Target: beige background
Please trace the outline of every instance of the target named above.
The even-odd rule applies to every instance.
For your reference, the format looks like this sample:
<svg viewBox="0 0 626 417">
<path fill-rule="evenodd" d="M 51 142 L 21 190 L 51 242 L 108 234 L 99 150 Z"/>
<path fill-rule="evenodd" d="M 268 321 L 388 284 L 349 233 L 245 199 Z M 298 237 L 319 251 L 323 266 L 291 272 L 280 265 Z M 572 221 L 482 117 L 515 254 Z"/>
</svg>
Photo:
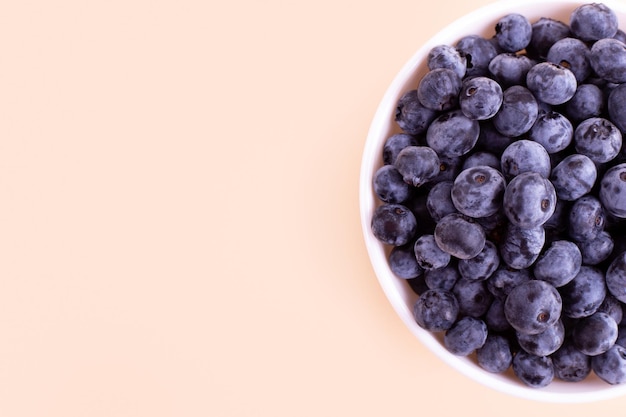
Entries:
<svg viewBox="0 0 626 417">
<path fill-rule="evenodd" d="M 362 240 L 358 208 L 358 179 L 362 147 L 376 106 L 397 71 L 428 36 L 484 1 L 439 0 L 427 11 L 421 1 L 210 1 L 174 0 L 50 1 L 37 0 L 0 3 L 0 417 L 198 416 L 344 416 L 419 415 L 437 408 L 448 415 L 501 416 L 505 409 L 508 415 L 597 415 L 626 406 L 626 398 L 589 405 L 563 406 L 539 404 L 508 397 L 476 385 L 443 364 L 406 330 L 386 300 L 373 273 Z"/>
</svg>

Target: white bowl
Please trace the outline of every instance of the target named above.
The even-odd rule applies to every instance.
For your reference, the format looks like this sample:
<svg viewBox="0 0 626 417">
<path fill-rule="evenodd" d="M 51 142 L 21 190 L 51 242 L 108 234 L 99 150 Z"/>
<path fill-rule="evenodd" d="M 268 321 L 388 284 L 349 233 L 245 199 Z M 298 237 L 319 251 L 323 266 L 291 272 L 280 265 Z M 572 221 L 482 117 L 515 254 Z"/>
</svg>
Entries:
<svg viewBox="0 0 626 417">
<path fill-rule="evenodd" d="M 576 403 L 603 400 L 626 394 L 626 384 L 609 385 L 592 374 L 583 381 L 574 383 L 555 380 L 545 388 L 530 388 L 515 378 L 510 370 L 504 374 L 495 374 L 484 371 L 472 359 L 453 355 L 446 350 L 441 341 L 441 336 L 428 332 L 417 325 L 412 314 L 412 307 L 417 298 L 406 281 L 398 278 L 390 271 L 387 258 L 390 248 L 380 243 L 373 235 L 370 227 L 372 215 L 379 202 L 372 190 L 372 179 L 375 172 L 382 164 L 382 150 L 385 140 L 392 134 L 400 131 L 393 119 L 397 102 L 403 93 L 416 88 L 419 80 L 427 70 L 426 59 L 429 51 L 432 47 L 443 44 L 454 45 L 462 36 L 476 34 L 491 37 L 498 19 L 508 13 L 517 12 L 527 17 L 532 23 L 542 17 L 551 17 L 569 24 L 569 16 L 576 7 L 592 1 L 552 0 L 501 0 L 473 11 L 444 28 L 420 48 L 403 67 L 389 86 L 375 114 L 365 143 L 360 176 L 360 215 L 366 245 L 374 271 L 384 292 L 399 316 L 413 334 L 445 363 L 474 380 L 498 391 L 527 399 L 560 403 Z M 620 21 L 620 28 L 626 29 L 626 3 L 610 0 L 600 1 L 615 11 Z"/>
</svg>

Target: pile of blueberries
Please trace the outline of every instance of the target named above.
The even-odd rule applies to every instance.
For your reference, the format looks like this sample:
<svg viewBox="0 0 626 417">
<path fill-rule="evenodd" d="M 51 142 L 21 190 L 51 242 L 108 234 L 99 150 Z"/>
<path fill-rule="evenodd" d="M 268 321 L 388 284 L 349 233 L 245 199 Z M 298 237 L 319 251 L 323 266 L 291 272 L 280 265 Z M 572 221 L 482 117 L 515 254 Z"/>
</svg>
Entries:
<svg viewBox="0 0 626 417">
<path fill-rule="evenodd" d="M 395 118 L 399 130 L 385 140 L 381 165 L 372 178 L 373 190 L 380 201 L 371 220 L 373 235 L 387 246 L 390 269 L 419 295 L 412 309 L 416 322 L 423 328 L 441 335 L 444 346 L 453 354 L 471 357 L 484 370 L 495 373 L 511 372 L 528 387 L 545 387 L 555 379 L 573 382 L 585 380 L 592 372 L 609 384 L 626 383 L 626 151 L 622 136 L 626 131 L 626 35 L 619 27 L 615 12 L 602 3 L 588 3 L 573 9 L 568 22 L 545 17 L 533 22 L 516 12 L 500 17 L 491 36 L 466 35 L 455 44 L 432 47 L 428 55 L 428 70 L 414 88 L 398 99 Z"/>
</svg>

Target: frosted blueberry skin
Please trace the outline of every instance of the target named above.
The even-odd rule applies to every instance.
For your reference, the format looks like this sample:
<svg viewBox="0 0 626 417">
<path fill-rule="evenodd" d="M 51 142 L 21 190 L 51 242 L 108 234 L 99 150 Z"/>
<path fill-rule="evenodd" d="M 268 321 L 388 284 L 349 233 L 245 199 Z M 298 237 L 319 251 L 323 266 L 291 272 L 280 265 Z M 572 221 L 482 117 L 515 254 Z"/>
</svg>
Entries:
<svg viewBox="0 0 626 417">
<path fill-rule="evenodd" d="M 622 133 L 626 132 L 626 84 L 621 84 L 611 89 L 611 90 L 608 96 L 607 105 L 608 112 L 610 120 L 619 128 Z"/>
<path fill-rule="evenodd" d="M 551 358 L 533 355 L 522 350 L 514 356 L 512 363 L 512 368 L 515 375 L 525 384 L 533 388 L 541 388 L 549 385 L 554 380 L 554 371 Z"/>
<path fill-rule="evenodd" d="M 432 184 L 436 184 L 443 181 L 453 181 L 459 173 L 461 169 L 463 163 L 463 159 L 460 157 L 451 157 L 439 155 L 439 159 L 440 163 L 439 168 L 439 174 L 432 180 Z"/>
<path fill-rule="evenodd" d="M 611 83 L 622 83 L 626 81 L 626 68 L 623 67 L 626 65 L 626 44 L 616 39 L 609 38 L 599 40 L 592 45 L 590 50 L 589 59 L 590 64 L 595 73 L 603 79 Z"/>
<path fill-rule="evenodd" d="M 593 161 L 599 163 L 605 163 L 614 159 L 620 152 L 622 145 L 622 135 L 617 126 L 607 119 L 599 117 L 594 117 L 582 121 L 576 128 L 574 132 L 574 142 L 576 151 L 581 154 L 588 156 Z"/>
<path fill-rule="evenodd" d="M 487 279 L 496 271 L 500 264 L 500 260 L 498 250 L 495 244 L 491 241 L 487 240 L 482 251 L 476 256 L 470 259 L 462 259 L 458 261 L 458 269 L 461 276 L 465 279 L 472 281 L 484 281 Z"/>
<path fill-rule="evenodd" d="M 468 78 L 463 81 L 461 90 L 459 96 L 459 105 L 464 115 L 473 120 L 485 120 L 494 116 L 500 108 L 503 98 L 503 92 L 501 86 L 495 81 L 487 77 L 480 76 L 476 77 Z"/>
<path fill-rule="evenodd" d="M 418 146 L 418 141 L 415 136 L 403 133 L 398 133 L 390 136 L 385 142 L 383 146 L 383 151 L 382 155 L 383 159 L 383 163 L 386 165 L 392 165 L 395 161 L 399 152 L 403 149 L 408 146 Z"/>
<path fill-rule="evenodd" d="M 601 231 L 596 238 L 577 243 L 581 253 L 583 263 L 587 265 L 597 265 L 608 259 L 612 252 L 615 245 L 611 234 L 606 231 Z"/>
<path fill-rule="evenodd" d="M 503 91 L 503 101 L 499 112 L 491 119 L 496 130 L 502 134 L 509 137 L 517 137 L 529 131 L 537 119 L 539 108 L 534 95 L 525 87 L 520 85 L 516 85 L 508 88 Z"/>
<path fill-rule="evenodd" d="M 507 217 L 512 224 L 521 228 L 533 228 L 541 226 L 551 217 L 555 210 L 556 202 L 556 193 L 554 187 L 550 181 L 539 174 L 535 172 L 524 172 L 513 178 L 506 187 L 503 198 L 503 205 L 504 211 Z"/>
<path fill-rule="evenodd" d="M 456 283 L 461 278 L 453 258 L 447 266 L 442 268 L 434 269 L 424 271 L 424 277 L 426 285 L 431 289 L 441 289 L 451 291 Z"/>
<path fill-rule="evenodd" d="M 456 107 L 458 103 L 458 97 L 462 84 L 462 80 L 453 70 L 446 68 L 437 68 L 429 71 L 420 79 L 417 90 L 418 99 L 423 106 L 434 111 L 445 111 L 450 110 Z"/>
<path fill-rule="evenodd" d="M 414 244 L 414 251 L 418 264 L 422 269 L 427 270 L 446 267 L 450 261 L 450 255 L 439 248 L 436 244 L 433 235 L 426 234 L 419 237 Z"/>
<path fill-rule="evenodd" d="M 577 322 L 572 331 L 571 339 L 575 347 L 583 353 L 590 356 L 595 356 L 604 353 L 614 345 L 618 335 L 618 326 L 614 319 L 604 312 L 596 312 L 590 316 L 582 318 Z"/>
<path fill-rule="evenodd" d="M 438 221 L 449 214 L 458 212 L 452 201 L 451 192 L 453 185 L 453 181 L 442 181 L 433 186 L 428 193 L 426 202 L 427 208 L 433 220 Z"/>
<path fill-rule="evenodd" d="M 513 357 L 511 346 L 507 338 L 501 335 L 493 334 L 488 334 L 488 335 L 483 346 L 476 350 L 476 357 L 478 365 L 483 369 L 492 373 L 502 373 L 509 369 L 512 363 Z"/>
<path fill-rule="evenodd" d="M 617 33 L 618 27 L 618 20 L 614 11 L 605 5 L 600 3 L 592 3 L 582 5 L 573 10 L 571 14 L 569 23 L 570 29 L 574 36 L 584 41 L 596 41 L 605 38 L 611 38 Z"/>
<path fill-rule="evenodd" d="M 498 50 L 494 46 L 489 40 L 477 35 L 468 35 L 463 37 L 455 44 L 455 48 L 466 57 L 466 76 L 483 76 L 488 75 L 488 66 L 491 60 L 498 54 Z"/>
<path fill-rule="evenodd" d="M 532 279 L 519 285 L 511 290 L 506 299 L 504 307 L 505 315 L 510 324 L 517 332 L 527 334 L 538 334 L 546 331 L 549 327 L 554 325 L 560 318 L 562 309 L 562 300 L 558 291 L 551 285 L 544 281 Z"/>
<path fill-rule="evenodd" d="M 518 269 L 523 269 L 528 268 L 536 261 L 544 246 L 546 237 L 545 229 L 541 226 L 530 228 L 522 228 L 509 223 L 506 228 L 503 240 L 499 245 L 499 249 L 502 262 L 511 268 Z"/>
<path fill-rule="evenodd" d="M 526 269 L 519 269 L 509 268 L 501 264 L 500 268 L 494 272 L 490 278 L 486 282 L 487 290 L 495 297 L 503 300 L 507 297 L 511 290 L 521 284 L 531 280 L 530 272 Z"/>
<path fill-rule="evenodd" d="M 467 216 L 475 218 L 487 217 L 496 214 L 501 208 L 503 196 L 506 186 L 506 182 L 503 175 L 497 170 L 493 168 L 485 166 L 478 166 L 461 171 L 454 181 L 451 191 L 451 198 L 454 205 L 459 212 Z"/>
<path fill-rule="evenodd" d="M 413 309 L 413 314 L 417 324 L 424 329 L 434 332 L 444 331 L 449 329 L 456 322 L 459 311 L 457 300 L 451 292 L 443 290 L 434 289 L 430 289 L 423 292 L 415 303 Z"/>
<path fill-rule="evenodd" d="M 393 247 L 390 252 L 388 258 L 390 268 L 394 275 L 402 279 L 412 279 L 422 275 L 424 271 L 418 264 L 414 253 L 413 244 L 408 244 L 406 245 Z"/>
<path fill-rule="evenodd" d="M 529 132 L 529 139 L 538 143 L 550 154 L 556 153 L 564 150 L 569 146 L 572 141 L 574 130 L 571 122 L 562 114 L 554 111 L 548 112 L 540 112 L 535 123 Z"/>
<path fill-rule="evenodd" d="M 626 163 L 622 163 L 612 167 L 605 172 L 600 183 L 599 198 L 606 211 L 617 218 L 626 218 Z"/>
<path fill-rule="evenodd" d="M 496 129 L 493 123 L 493 119 L 488 119 L 490 120 L 480 122 L 480 130 L 479 137 L 472 154 L 468 155 L 468 159 L 478 151 L 491 153 L 499 159 L 504 149 L 516 140 L 516 138 L 504 135 Z M 498 161 L 498 170 L 500 165 Z"/>
<path fill-rule="evenodd" d="M 496 24 L 495 29 L 495 37 L 501 49 L 507 52 L 517 52 L 526 48 L 530 42 L 532 37 L 532 25 L 526 17 L 520 14 L 514 13 L 510 13 L 500 18 Z"/>
<path fill-rule="evenodd" d="M 427 66 L 429 70 L 440 68 L 447 68 L 453 70 L 461 79 L 465 76 L 467 65 L 466 56 L 453 46 L 444 44 L 442 45 L 437 45 L 430 50 L 427 59 Z"/>
<path fill-rule="evenodd" d="M 553 105 L 559 105 L 565 103 L 572 98 L 576 91 L 577 83 L 574 73 L 565 67 L 551 62 L 541 62 L 533 66 L 528 72 L 526 80 L 527 87 L 535 96 L 540 101 Z"/>
<path fill-rule="evenodd" d="M 566 157 L 554 167 L 551 173 L 550 179 L 555 189 L 558 198 L 567 201 L 574 201 L 592 191 L 597 179 L 597 169 L 595 164 L 589 157 L 579 154 L 571 154 Z"/>
<path fill-rule="evenodd" d="M 537 356 L 546 356 L 550 355 L 559 349 L 565 340 L 565 328 L 563 323 L 561 320 L 557 320 L 557 322 L 542 332 L 537 334 L 525 334 L 527 333 L 516 332 L 517 340 L 521 348 L 527 352 Z"/>
<path fill-rule="evenodd" d="M 569 37 L 560 40 L 553 44 L 547 54 L 547 61 L 557 64 L 570 70 L 575 76 L 577 83 L 581 83 L 591 75 L 592 69 L 589 56 L 591 52 L 587 44 L 579 39 Z"/>
<path fill-rule="evenodd" d="M 465 279 L 461 277 L 453 287 L 452 292 L 457 300 L 459 307 L 459 312 L 460 316 L 468 316 L 478 318 L 482 317 L 488 310 L 493 300 L 493 296 L 487 289 L 484 281 L 474 281 Z"/>
<path fill-rule="evenodd" d="M 549 247 L 543 252 L 534 264 L 533 271 L 535 278 L 545 281 L 557 288 L 566 284 L 572 280 L 578 273 L 582 265 L 582 256 L 580 250 L 576 244 L 570 241 L 564 240 L 559 240 L 551 243 Z"/>
<path fill-rule="evenodd" d="M 466 316 L 458 320 L 451 328 L 447 330 L 444 336 L 444 345 L 446 349 L 455 355 L 462 356 L 467 356 L 484 345 L 488 333 L 486 324 L 482 320 L 475 318 Z"/>
<path fill-rule="evenodd" d="M 561 347 L 556 352 L 551 355 L 551 357 L 556 378 L 568 382 L 579 382 L 586 378 L 591 372 L 591 358 L 578 350 L 571 341 L 565 341 Z"/>
<path fill-rule="evenodd" d="M 606 215 L 600 201 L 592 195 L 585 195 L 574 202 L 570 210 L 569 217 L 569 236 L 576 241 L 582 241 L 595 239 L 604 228 L 606 223 Z"/>
<path fill-rule="evenodd" d="M 595 374 L 601 379 L 611 385 L 620 384 L 626 381 L 626 348 L 620 345 L 616 344 L 604 353 L 591 358 L 591 367 Z"/>
<path fill-rule="evenodd" d="M 624 314 L 621 302 L 615 297 L 609 293 L 605 297 L 605 299 L 596 312 L 596 313 L 601 312 L 608 314 L 618 325 L 623 320 Z"/>
<path fill-rule="evenodd" d="M 410 185 L 403 181 L 403 177 L 393 165 L 384 165 L 375 172 L 373 179 L 373 189 L 377 197 L 382 201 L 388 203 L 401 203 L 407 200 L 410 196 L 413 189 Z"/>
<path fill-rule="evenodd" d="M 495 169 L 500 170 L 501 166 L 500 162 L 500 158 L 494 154 L 489 152 L 480 151 L 476 151 L 469 155 L 464 161 L 462 166 L 462 170 L 463 170 L 479 166 L 488 166 Z"/>
<path fill-rule="evenodd" d="M 488 65 L 489 72 L 498 83 L 506 88 L 514 85 L 525 84 L 527 73 L 534 64 L 534 62 L 528 56 L 514 53 L 502 53 L 495 56 Z"/>
<path fill-rule="evenodd" d="M 526 49 L 528 54 L 534 58 L 545 59 L 551 46 L 559 40 L 571 36 L 571 32 L 569 26 L 564 22 L 552 18 L 542 17 L 533 23 L 532 24 L 532 33 L 530 42 Z"/>
<path fill-rule="evenodd" d="M 551 162 L 549 154 L 541 144 L 531 140 L 521 139 L 514 142 L 505 149 L 501 156 L 501 169 L 505 178 L 509 180 L 518 175 L 525 172 L 536 172 L 544 178 L 549 178 L 551 169 Z"/>
<path fill-rule="evenodd" d="M 376 208 L 372 217 L 371 224 L 372 232 L 377 239 L 383 243 L 393 246 L 399 246 L 407 244 L 417 236 L 417 221 L 414 215 L 407 207 L 397 204 L 384 204 Z"/>
<path fill-rule="evenodd" d="M 607 293 L 607 289 L 604 274 L 600 269 L 591 266 L 583 265 L 576 277 L 567 284 L 559 288 L 563 303 L 563 316 L 571 318 L 580 318 L 589 316 L 596 312 L 604 300 Z"/>
<path fill-rule="evenodd" d="M 418 187 L 434 179 L 440 173 L 440 161 L 436 152 L 428 146 L 408 146 L 399 153 L 394 164 L 406 183 L 416 187 Z"/>
<path fill-rule="evenodd" d="M 488 309 L 484 316 L 484 320 L 488 328 L 491 333 L 501 333 L 509 331 L 511 327 L 504 314 L 504 299 L 502 298 L 494 297 L 491 304 Z"/>
<path fill-rule="evenodd" d="M 425 132 L 432 121 L 437 115 L 436 111 L 427 108 L 422 105 L 418 98 L 417 89 L 406 91 L 398 101 L 396 108 L 394 120 L 404 133 L 412 135 L 419 135 Z"/>
<path fill-rule="evenodd" d="M 605 99 L 602 90 L 595 84 L 586 83 L 578 86 L 574 95 L 565 105 L 565 112 L 568 118 L 576 123 L 578 123 L 586 119 L 594 117 L 598 117 L 603 114 L 605 107 Z"/>
<path fill-rule="evenodd" d="M 440 115 L 432 122 L 427 131 L 426 136 L 426 142 L 439 156 L 452 158 L 463 156 L 473 149 L 477 142 L 480 132 L 480 126 L 478 121 L 470 119 L 459 109 L 455 109 Z"/>
<path fill-rule="evenodd" d="M 621 252 L 611 263 L 607 269 L 606 274 L 606 283 L 609 293 L 622 302 L 626 302 L 626 252 Z"/>
<path fill-rule="evenodd" d="M 442 218 L 435 227 L 434 236 L 438 246 L 451 255 L 459 259 L 468 259 L 478 255 L 485 245 L 486 237 L 483 228 L 478 224 L 469 220 L 467 217 L 459 213 L 452 213 Z"/>
</svg>

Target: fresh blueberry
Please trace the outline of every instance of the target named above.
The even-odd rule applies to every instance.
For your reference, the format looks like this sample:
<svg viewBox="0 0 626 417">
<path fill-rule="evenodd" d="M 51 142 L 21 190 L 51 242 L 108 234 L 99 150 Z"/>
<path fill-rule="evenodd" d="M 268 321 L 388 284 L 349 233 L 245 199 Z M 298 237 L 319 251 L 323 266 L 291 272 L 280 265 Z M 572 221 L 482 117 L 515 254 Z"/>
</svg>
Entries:
<svg viewBox="0 0 626 417">
<path fill-rule="evenodd" d="M 452 201 L 451 192 L 453 185 L 453 181 L 443 181 L 435 184 L 428 193 L 426 204 L 431 217 L 437 222 L 447 215 L 453 213 L 458 212 Z"/>
<path fill-rule="evenodd" d="M 468 159 L 476 153 L 481 151 L 491 153 L 498 158 L 498 164 L 497 169 L 500 168 L 499 158 L 503 151 L 512 143 L 516 140 L 516 138 L 504 135 L 496 129 L 493 123 L 493 118 L 485 121 L 480 121 L 480 131 L 478 140 L 472 153 L 468 155 Z"/>
<path fill-rule="evenodd" d="M 486 166 L 479 166 L 464 170 L 455 178 L 451 191 L 451 198 L 454 205 L 459 212 L 467 216 L 475 218 L 487 217 L 493 215 L 498 212 L 502 204 L 503 195 L 506 187 L 506 183 L 503 175 L 496 169 Z"/>
<path fill-rule="evenodd" d="M 533 273 L 536 278 L 545 281 L 558 288 L 570 282 L 578 273 L 582 265 L 582 256 L 580 250 L 576 244 L 570 241 L 564 240 L 559 240 L 551 243 L 549 247 L 539 257 L 533 267 Z"/>
<path fill-rule="evenodd" d="M 451 291 L 456 283 L 460 278 L 460 274 L 453 259 L 448 265 L 442 268 L 428 270 L 424 271 L 425 284 L 431 289 L 441 289 Z"/>
<path fill-rule="evenodd" d="M 596 166 L 589 157 L 581 154 L 572 154 L 567 156 L 555 166 L 551 173 L 550 179 L 555 189 L 557 196 L 560 200 L 573 201 L 591 192 L 597 179 L 597 171 Z"/>
<path fill-rule="evenodd" d="M 394 164 L 406 183 L 416 187 L 418 187 L 434 179 L 440 173 L 440 161 L 438 155 L 432 148 L 425 146 L 408 146 L 399 153 Z"/>
<path fill-rule="evenodd" d="M 554 380 L 554 371 L 551 358 L 548 356 L 536 356 L 521 350 L 514 357 L 512 363 L 512 368 L 515 375 L 525 384 L 533 388 L 541 388 L 549 385 Z"/>
<path fill-rule="evenodd" d="M 476 256 L 470 259 L 462 259 L 458 261 L 458 268 L 459 272 L 464 279 L 478 281 L 483 281 L 489 278 L 497 269 L 499 267 L 500 261 L 498 250 L 495 244 L 491 241 L 487 240 L 482 251 Z"/>
<path fill-rule="evenodd" d="M 617 218 L 626 218 L 626 163 L 622 163 L 612 167 L 605 172 L 600 183 L 599 198 L 606 211 Z"/>
<path fill-rule="evenodd" d="M 560 319 L 562 308 L 562 300 L 558 291 L 551 285 L 544 281 L 532 279 L 519 285 L 511 290 L 506 299 L 504 309 L 506 318 L 514 329 L 519 333 L 530 334 L 538 334 L 545 331 L 556 323 Z"/>
<path fill-rule="evenodd" d="M 422 293 L 414 305 L 413 314 L 417 324 L 424 329 L 435 332 L 448 330 L 457 320 L 459 312 L 459 308 L 457 300 L 451 292 L 445 290 L 435 289 L 429 289 Z"/>
<path fill-rule="evenodd" d="M 482 76 L 467 78 L 463 81 L 459 97 L 459 105 L 464 115 L 473 120 L 483 120 L 491 118 L 496 114 L 502 104 L 503 96 L 503 92 L 501 87 L 495 80 Z"/>
<path fill-rule="evenodd" d="M 599 40 L 592 45 L 589 56 L 590 65 L 598 76 L 611 83 L 621 83 L 626 82 L 626 44 L 616 39 L 610 38 L 605 38 Z"/>
<path fill-rule="evenodd" d="M 604 300 L 607 292 L 604 273 L 600 269 L 591 266 L 583 265 L 576 277 L 567 284 L 559 288 L 560 293 L 563 301 L 563 315 L 572 318 L 580 318 L 589 316 L 596 312 Z"/>
<path fill-rule="evenodd" d="M 578 123 L 586 119 L 594 117 L 598 117 L 603 114 L 605 107 L 604 93 L 597 85 L 588 83 L 578 85 L 577 89 L 574 95 L 565 105 L 565 112 L 568 118 L 575 123 Z"/>
<path fill-rule="evenodd" d="M 523 15 L 515 13 L 510 13 L 500 18 L 495 27 L 495 37 L 501 49 L 507 52 L 517 52 L 526 48 L 531 41 L 532 33 L 532 26 L 528 19 Z"/>
<path fill-rule="evenodd" d="M 605 297 L 605 299 L 596 312 L 603 312 L 607 314 L 619 325 L 623 318 L 624 314 L 622 304 L 617 298 L 612 295 L 613 294 L 608 293 Z"/>
<path fill-rule="evenodd" d="M 610 161 L 618 155 L 622 146 L 622 135 L 617 126 L 607 119 L 599 117 L 594 117 L 582 121 L 576 128 L 574 132 L 574 142 L 576 151 L 581 154 L 588 156 L 593 161 L 599 163 L 605 163 Z"/>
<path fill-rule="evenodd" d="M 534 64 L 534 63 L 528 56 L 514 53 L 502 53 L 495 56 L 490 62 L 488 68 L 490 73 L 499 84 L 506 88 L 514 85 L 525 84 L 527 73 Z"/>
<path fill-rule="evenodd" d="M 456 107 L 458 103 L 458 97 L 462 84 L 462 80 L 455 71 L 447 68 L 438 68 L 430 70 L 423 76 L 419 82 L 417 90 L 418 99 L 423 106 L 434 111 L 446 111 Z"/>
<path fill-rule="evenodd" d="M 606 215 L 600 201 L 592 195 L 586 195 L 574 201 L 569 214 L 569 234 L 572 239 L 576 241 L 581 241 L 590 240 L 596 238 L 600 232 L 604 229 L 606 221 Z"/>
<path fill-rule="evenodd" d="M 535 96 L 540 101 L 553 105 L 559 105 L 565 103 L 572 98 L 576 91 L 577 85 L 576 77 L 572 71 L 560 65 L 546 61 L 535 65 L 529 70 L 526 80 L 527 87 Z"/>
<path fill-rule="evenodd" d="M 395 121 L 404 133 L 411 135 L 419 135 L 425 132 L 428 127 L 437 114 L 434 110 L 424 107 L 420 102 L 418 98 L 417 89 L 407 91 L 402 95 L 396 106 Z"/>
<path fill-rule="evenodd" d="M 442 44 L 434 47 L 430 50 L 427 59 L 427 64 L 429 71 L 438 68 L 447 68 L 453 70 L 461 79 L 465 76 L 467 65 L 466 57 L 457 49 L 450 45 Z"/>
<path fill-rule="evenodd" d="M 476 359 L 479 366 L 486 371 L 493 373 L 503 373 L 511 366 L 513 358 L 512 350 L 509 342 L 507 338 L 501 335 L 493 334 L 488 334 L 483 346 L 476 350 Z"/>
<path fill-rule="evenodd" d="M 511 137 L 517 137 L 529 131 L 537 118 L 539 109 L 537 101 L 532 93 L 526 87 L 519 85 L 515 85 L 508 88 L 503 91 L 503 101 L 500 110 L 492 119 L 494 127 L 503 135 Z"/>
<path fill-rule="evenodd" d="M 466 76 L 482 76 L 488 74 L 488 67 L 489 63 L 498 53 L 497 49 L 494 46 L 488 39 L 477 35 L 468 35 L 461 38 L 455 45 L 456 49 L 466 57 L 467 67 Z"/>
<path fill-rule="evenodd" d="M 503 175 L 509 180 L 518 175 L 525 172 L 535 172 L 545 178 L 549 177 L 551 169 L 551 162 L 549 154 L 543 146 L 539 142 L 531 140 L 521 139 L 514 142 L 505 149 L 501 156 L 501 166 Z"/>
<path fill-rule="evenodd" d="M 426 234 L 419 237 L 414 244 L 414 251 L 418 264 L 422 269 L 427 270 L 441 268 L 445 267 L 450 261 L 450 255 L 439 248 L 436 243 L 433 235 Z"/>
<path fill-rule="evenodd" d="M 503 206 L 505 214 L 511 223 L 522 228 L 533 228 L 541 226 L 551 217 L 555 210 L 556 200 L 556 193 L 554 187 L 550 181 L 539 174 L 535 172 L 525 172 L 516 176 L 510 181 L 505 190 L 503 200 Z"/>
<path fill-rule="evenodd" d="M 484 320 L 490 332 L 505 332 L 511 329 L 510 323 L 508 322 L 504 313 L 504 304 L 505 300 L 504 298 L 494 297 L 487 311 L 484 316 Z"/>
<path fill-rule="evenodd" d="M 418 141 L 415 136 L 403 133 L 396 133 L 387 138 L 384 144 L 383 149 L 383 163 L 386 165 L 392 165 L 395 161 L 399 152 L 403 149 L 408 146 L 418 146 Z"/>
<path fill-rule="evenodd" d="M 486 238 L 483 228 L 463 215 L 458 213 L 452 213 L 442 218 L 437 224 L 434 231 L 434 236 L 437 244 L 442 250 L 459 259 L 469 259 L 479 254 L 482 250 L 485 244 Z"/>
<path fill-rule="evenodd" d="M 461 356 L 467 356 L 484 345 L 488 333 L 486 324 L 482 320 L 467 316 L 458 320 L 451 328 L 447 330 L 444 336 L 444 346 L 453 354 Z"/>
<path fill-rule="evenodd" d="M 531 280 L 530 272 L 526 269 L 516 269 L 501 266 L 499 269 L 494 272 L 490 278 L 486 281 L 486 285 L 489 292 L 497 298 L 504 300 L 507 297 L 511 290 L 521 284 Z"/>
<path fill-rule="evenodd" d="M 412 187 L 404 181 L 402 176 L 393 165 L 382 165 L 375 173 L 373 177 L 373 189 L 378 198 L 385 203 L 401 203 L 407 200 L 410 196 L 412 191 Z"/>
<path fill-rule="evenodd" d="M 560 65 L 572 71 L 576 79 L 577 83 L 582 83 L 592 72 L 589 55 L 590 55 L 590 50 L 586 43 L 577 38 L 567 37 L 558 41 L 551 46 L 547 55 L 547 61 Z"/>
<path fill-rule="evenodd" d="M 501 168 L 500 159 L 494 154 L 489 152 L 481 151 L 475 151 L 469 155 L 464 161 L 462 166 L 462 170 L 478 166 L 488 166 L 495 169 L 500 170 Z"/>
<path fill-rule="evenodd" d="M 452 292 L 457 300 L 459 307 L 459 315 L 461 316 L 482 317 L 488 310 L 492 302 L 493 297 L 486 287 L 485 283 L 482 281 L 471 281 L 461 277 L 455 284 L 452 290 Z"/>
<path fill-rule="evenodd" d="M 570 29 L 574 36 L 584 41 L 596 41 L 605 38 L 609 38 L 614 36 L 618 29 L 618 20 L 614 11 L 602 3 L 588 3 L 580 6 L 574 9 L 570 16 Z"/>
<path fill-rule="evenodd" d="M 591 368 L 598 377 L 609 384 L 614 385 L 626 382 L 626 348 L 620 345 L 615 344 L 607 351 L 591 358 Z"/>
<path fill-rule="evenodd" d="M 432 181 L 433 185 L 434 184 L 444 181 L 453 181 L 461 170 L 463 162 L 463 159 L 460 157 L 452 157 L 440 155 L 439 158 L 440 164 L 439 169 L 439 173 Z"/>
<path fill-rule="evenodd" d="M 555 374 L 555 377 L 563 381 L 570 382 L 579 382 L 586 378 L 591 372 L 591 358 L 587 355 L 581 352 L 569 341 L 565 341 L 561 347 L 554 353 L 551 356 Z"/>
<path fill-rule="evenodd" d="M 518 344 L 527 352 L 537 356 L 547 356 L 557 351 L 563 343 L 565 338 L 565 330 L 563 322 L 561 320 L 557 320 L 554 324 L 542 332 L 537 334 L 529 334 L 520 332 L 516 332 Z"/>
<path fill-rule="evenodd" d="M 529 133 L 529 139 L 538 143 L 543 146 L 547 153 L 551 154 L 565 150 L 570 144 L 572 140 L 574 130 L 571 122 L 562 114 L 554 111 L 548 112 L 540 112 L 535 123 L 532 127 Z"/>
<path fill-rule="evenodd" d="M 621 252 L 610 264 L 606 271 L 606 283 L 609 293 L 622 302 L 626 302 L 626 252 Z"/>
<path fill-rule="evenodd" d="M 506 227 L 504 237 L 499 246 L 499 249 L 502 262 L 511 268 L 518 269 L 522 269 L 530 267 L 537 259 L 541 252 L 545 244 L 545 230 L 541 225 L 533 228 L 522 228 L 510 223 Z"/>
<path fill-rule="evenodd" d="M 459 108 L 445 113 L 439 116 L 432 122 L 427 131 L 426 136 L 427 143 L 439 156 L 448 157 L 458 157 L 466 154 L 476 145 L 480 131 L 480 126 L 477 120 L 468 119 Z"/>
<path fill-rule="evenodd" d="M 617 86 L 609 92 L 607 103 L 608 114 L 611 121 L 619 128 L 622 133 L 626 133 L 626 83 Z"/>
<path fill-rule="evenodd" d="M 580 319 L 572 330 L 571 339 L 576 348 L 586 355 L 595 356 L 604 353 L 612 347 L 617 339 L 618 331 L 618 326 L 614 319 L 606 313 L 602 312 L 596 312 L 590 316 Z"/>
<path fill-rule="evenodd" d="M 383 243 L 394 246 L 399 246 L 407 244 L 416 237 L 417 231 L 417 221 L 414 215 L 407 207 L 397 204 L 383 204 L 375 209 L 371 222 L 371 226 L 372 232 L 377 239 Z"/>
<path fill-rule="evenodd" d="M 577 243 L 582 256 L 582 262 L 587 265 L 597 265 L 608 259 L 612 252 L 614 247 L 614 240 L 610 233 L 606 231 L 601 231 L 595 238 Z"/>
<path fill-rule="evenodd" d="M 532 34 L 530 42 L 526 49 L 529 54 L 530 55 L 536 58 L 545 59 L 551 46 L 559 40 L 571 35 L 569 26 L 564 22 L 548 17 L 542 17 L 533 23 L 532 24 Z"/>
<path fill-rule="evenodd" d="M 423 274 L 423 269 L 418 265 L 412 244 L 408 244 L 406 245 L 393 247 L 389 253 L 388 260 L 390 268 L 397 277 L 404 279 L 413 279 Z"/>
</svg>

